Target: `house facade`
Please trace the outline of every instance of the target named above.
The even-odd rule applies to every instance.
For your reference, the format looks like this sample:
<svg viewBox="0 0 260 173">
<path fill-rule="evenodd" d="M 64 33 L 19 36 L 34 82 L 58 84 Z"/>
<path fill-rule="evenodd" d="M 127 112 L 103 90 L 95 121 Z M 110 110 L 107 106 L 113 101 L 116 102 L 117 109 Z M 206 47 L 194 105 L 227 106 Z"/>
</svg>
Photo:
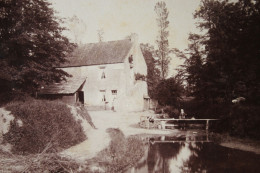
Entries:
<svg viewBox="0 0 260 173">
<path fill-rule="evenodd" d="M 93 43 L 82 46 L 75 50 L 70 58 L 68 63 L 59 68 L 72 75 L 72 78 L 77 79 L 85 79 L 84 82 L 79 82 L 72 92 L 74 102 L 78 101 L 86 106 L 103 107 L 104 109 L 108 109 L 132 111 L 140 111 L 145 109 L 148 94 L 147 91 L 147 84 L 145 80 L 136 80 L 135 75 L 137 74 L 147 76 L 147 66 L 138 43 L 138 38 L 136 34 L 132 34 L 131 38 L 123 40 L 105 42 Z M 46 95 L 44 91 L 52 87 L 47 87 L 41 91 L 42 95 Z M 64 84 L 59 87 L 64 87 Z M 55 90 L 54 94 L 58 92 Z"/>
</svg>

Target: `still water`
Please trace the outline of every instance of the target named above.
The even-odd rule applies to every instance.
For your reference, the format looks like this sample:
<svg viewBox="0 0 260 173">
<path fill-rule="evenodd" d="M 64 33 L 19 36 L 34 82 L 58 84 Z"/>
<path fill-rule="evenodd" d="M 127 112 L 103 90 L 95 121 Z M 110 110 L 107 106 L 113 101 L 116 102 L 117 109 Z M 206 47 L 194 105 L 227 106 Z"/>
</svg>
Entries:
<svg viewBox="0 0 260 173">
<path fill-rule="evenodd" d="M 260 172 L 260 155 L 249 152 L 223 147 L 217 144 L 210 141 L 207 136 L 193 136 L 169 137 L 161 136 L 163 137 L 150 138 L 143 158 L 139 161 L 137 165 L 126 171 L 126 173 L 167 173 L 190 172 L 201 172 L 206 173 L 210 172 L 219 173 L 223 172 L 228 173 L 234 173 L 238 172 L 244 173 L 251 172 L 256 173 Z"/>
</svg>

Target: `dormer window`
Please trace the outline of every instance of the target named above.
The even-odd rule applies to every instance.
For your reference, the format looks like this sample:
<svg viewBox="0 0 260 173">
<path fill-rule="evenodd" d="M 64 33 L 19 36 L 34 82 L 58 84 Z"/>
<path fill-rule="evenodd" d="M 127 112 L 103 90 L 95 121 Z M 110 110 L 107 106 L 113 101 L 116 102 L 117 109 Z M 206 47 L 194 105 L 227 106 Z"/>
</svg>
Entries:
<svg viewBox="0 0 260 173">
<path fill-rule="evenodd" d="M 102 73 L 101 79 L 105 79 L 106 77 L 104 70 Z"/>
</svg>

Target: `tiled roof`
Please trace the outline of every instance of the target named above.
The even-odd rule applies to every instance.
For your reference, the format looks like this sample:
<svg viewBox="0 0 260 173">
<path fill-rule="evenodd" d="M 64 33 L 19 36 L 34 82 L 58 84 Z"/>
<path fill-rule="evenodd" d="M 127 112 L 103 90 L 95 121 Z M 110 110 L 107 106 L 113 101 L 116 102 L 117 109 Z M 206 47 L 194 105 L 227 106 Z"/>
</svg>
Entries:
<svg viewBox="0 0 260 173">
<path fill-rule="evenodd" d="M 124 62 L 125 59 L 132 47 L 133 43 L 130 39 L 126 39 L 124 40 L 112 41 L 106 42 L 92 43 L 81 46 L 75 49 L 71 56 L 68 59 L 69 62 L 62 65 L 61 67 L 79 66 L 96 65 L 107 64 L 120 63 Z"/>
<path fill-rule="evenodd" d="M 71 77 L 66 80 L 68 81 L 62 81 L 62 82 L 49 85 L 39 91 L 39 95 L 54 94 L 72 94 L 74 93 L 81 88 L 81 86 L 85 83 L 86 79 L 87 78 L 83 78 Z"/>
</svg>

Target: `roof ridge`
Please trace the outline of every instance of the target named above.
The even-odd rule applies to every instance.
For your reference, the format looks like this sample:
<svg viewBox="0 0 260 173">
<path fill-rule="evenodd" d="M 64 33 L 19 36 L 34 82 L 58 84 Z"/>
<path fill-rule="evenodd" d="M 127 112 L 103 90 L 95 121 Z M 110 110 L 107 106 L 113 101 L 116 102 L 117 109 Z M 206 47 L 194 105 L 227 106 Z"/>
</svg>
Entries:
<svg viewBox="0 0 260 173">
<path fill-rule="evenodd" d="M 114 42 L 123 41 L 127 41 L 127 40 L 131 42 L 131 40 L 127 38 L 126 39 L 116 40 L 105 41 L 99 42 L 95 42 L 82 44 L 82 45 L 95 44 L 109 43 Z"/>
</svg>

